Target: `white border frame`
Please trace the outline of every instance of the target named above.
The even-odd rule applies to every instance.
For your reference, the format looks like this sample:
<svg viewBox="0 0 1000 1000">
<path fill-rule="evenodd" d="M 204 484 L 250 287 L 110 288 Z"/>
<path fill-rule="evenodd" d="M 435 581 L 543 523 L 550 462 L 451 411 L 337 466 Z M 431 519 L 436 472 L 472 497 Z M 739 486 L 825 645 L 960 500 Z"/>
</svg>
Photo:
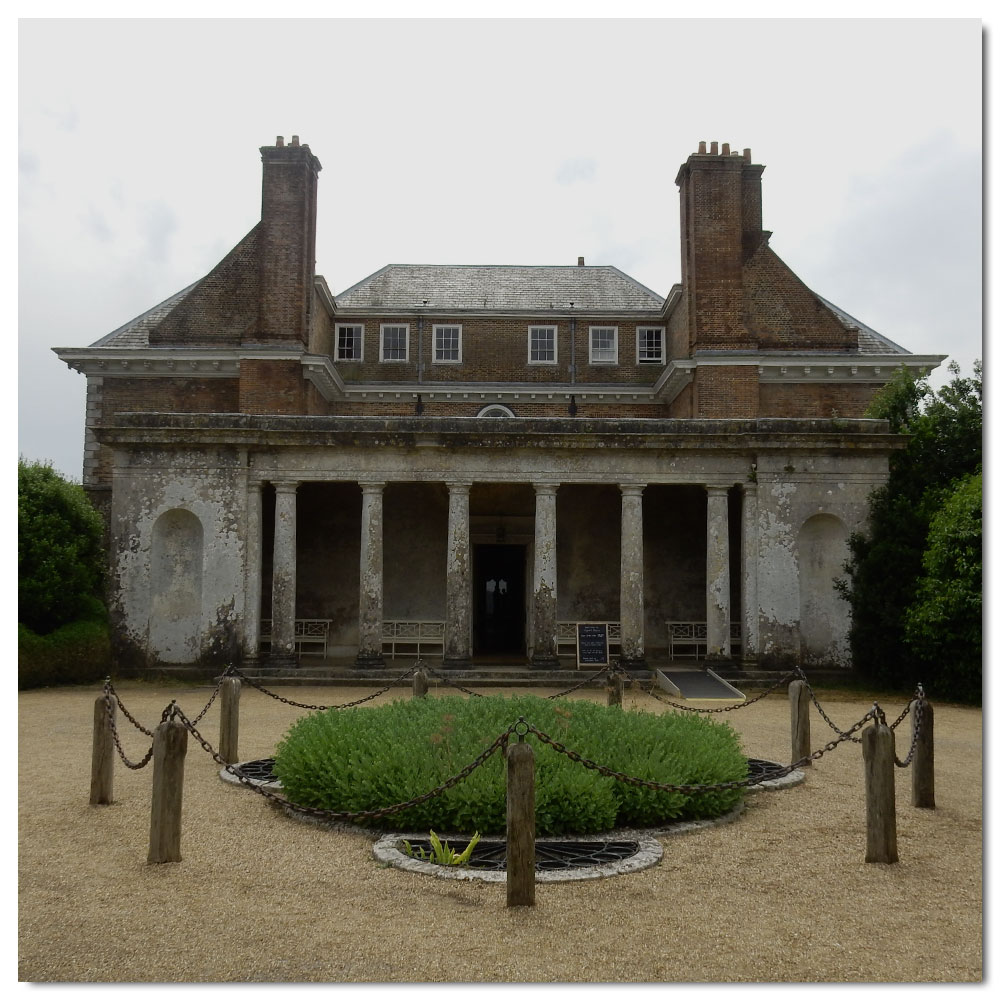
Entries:
<svg viewBox="0 0 1000 1000">
<path fill-rule="evenodd" d="M 461 364 L 463 360 L 463 325 L 460 323 L 438 323 L 432 325 L 432 342 L 431 347 L 433 364 Z M 441 359 L 437 357 L 438 349 L 437 335 L 439 330 L 446 329 L 455 329 L 456 327 L 458 331 L 458 359 Z"/>
<path fill-rule="evenodd" d="M 379 332 L 379 359 L 380 363 L 407 363 L 409 360 L 409 335 L 410 325 L 407 323 L 380 323 Z M 387 328 L 402 328 L 405 332 L 405 357 L 401 358 L 394 358 L 386 359 L 384 356 L 384 333 Z"/>
<path fill-rule="evenodd" d="M 595 324 L 588 327 L 588 349 L 589 363 L 593 365 L 617 365 L 619 357 L 619 330 L 618 326 Z M 605 359 L 595 360 L 593 355 L 594 353 L 593 334 L 595 330 L 611 330 L 614 334 L 614 360 L 609 360 Z"/>
<path fill-rule="evenodd" d="M 558 352 L 559 329 L 558 324 L 535 323 L 528 325 L 527 332 L 527 365 L 558 365 Z M 532 348 L 532 330 L 551 330 L 553 334 L 553 360 L 535 360 L 531 358 Z"/>
<path fill-rule="evenodd" d="M 641 366 L 664 365 L 666 362 L 665 358 L 666 350 L 666 330 L 664 326 L 660 325 L 645 325 L 636 325 L 635 332 L 636 364 Z M 645 330 L 658 330 L 660 334 L 661 357 L 657 360 L 640 359 L 639 355 L 640 347 L 640 332 Z"/>
<path fill-rule="evenodd" d="M 333 355 L 333 361 L 343 363 L 356 363 L 364 361 L 365 328 L 365 323 L 351 322 L 339 322 L 335 324 L 335 333 Z M 341 358 L 339 355 L 339 333 L 342 328 L 360 329 L 360 356 L 353 358 Z"/>
</svg>

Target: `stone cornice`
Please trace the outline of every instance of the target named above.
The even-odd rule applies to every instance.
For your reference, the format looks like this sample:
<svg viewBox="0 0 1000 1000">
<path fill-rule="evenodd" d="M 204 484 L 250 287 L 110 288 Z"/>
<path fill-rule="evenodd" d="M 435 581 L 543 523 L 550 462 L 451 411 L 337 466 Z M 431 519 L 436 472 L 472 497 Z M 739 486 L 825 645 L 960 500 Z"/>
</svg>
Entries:
<svg viewBox="0 0 1000 1000">
<path fill-rule="evenodd" d="M 167 377 L 234 378 L 239 376 L 239 352 L 233 349 L 183 348 L 91 348 L 53 348 L 55 354 L 71 368 L 88 376 L 119 377 Z"/>
</svg>

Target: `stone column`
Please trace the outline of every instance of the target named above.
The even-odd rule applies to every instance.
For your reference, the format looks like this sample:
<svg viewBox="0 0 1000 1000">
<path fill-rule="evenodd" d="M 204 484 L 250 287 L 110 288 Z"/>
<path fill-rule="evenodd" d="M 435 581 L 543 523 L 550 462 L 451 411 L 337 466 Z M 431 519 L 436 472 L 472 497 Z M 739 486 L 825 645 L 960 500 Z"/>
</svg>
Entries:
<svg viewBox="0 0 1000 1000">
<path fill-rule="evenodd" d="M 729 625 L 730 621 L 730 576 L 728 520 L 728 488 L 707 486 L 707 507 L 706 619 L 707 625 L 707 660 L 730 659 Z"/>
<path fill-rule="evenodd" d="M 361 482 L 360 486 L 363 492 L 361 522 L 360 571 L 359 600 L 359 647 L 356 662 L 359 667 L 378 667 L 384 664 L 382 652 L 383 600 L 383 493 L 385 482 Z"/>
<path fill-rule="evenodd" d="M 277 482 L 276 486 L 272 586 L 272 624 L 271 657 L 275 660 L 294 660 L 295 651 L 294 632 L 296 605 L 296 500 L 297 482 Z"/>
<path fill-rule="evenodd" d="M 533 645 L 531 663 L 534 668 L 553 668 L 558 666 L 557 647 L 557 600 L 556 493 L 559 485 L 535 484 L 534 561 L 533 586 Z"/>
<path fill-rule="evenodd" d="M 243 618 L 243 652 L 244 660 L 252 661 L 257 659 L 259 648 L 261 590 L 262 536 L 262 486 L 258 483 L 249 483 L 247 493 L 246 546 L 245 581 L 245 604 Z"/>
<path fill-rule="evenodd" d="M 448 533 L 446 564 L 446 617 L 443 667 L 451 668 L 463 668 L 471 665 L 471 638 L 472 592 L 469 508 L 470 483 L 447 483 L 449 492 Z"/>
<path fill-rule="evenodd" d="M 759 546 L 758 541 L 758 514 L 757 483 L 748 483 L 743 486 L 742 535 L 743 542 L 742 561 L 743 570 L 742 609 L 743 613 L 742 658 L 745 664 L 755 664 L 758 656 L 759 640 L 759 603 L 757 589 L 757 581 Z"/>
<path fill-rule="evenodd" d="M 621 540 L 620 607 L 621 635 L 621 666 L 628 670 L 646 668 L 644 640 L 643 518 L 642 501 L 644 485 L 621 485 L 622 499 Z"/>
</svg>

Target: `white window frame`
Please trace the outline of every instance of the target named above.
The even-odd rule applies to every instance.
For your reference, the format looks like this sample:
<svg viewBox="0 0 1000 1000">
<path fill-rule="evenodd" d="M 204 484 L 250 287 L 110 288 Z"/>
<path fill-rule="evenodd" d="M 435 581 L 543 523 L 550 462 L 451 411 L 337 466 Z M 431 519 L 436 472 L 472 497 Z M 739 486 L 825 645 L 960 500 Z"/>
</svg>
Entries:
<svg viewBox="0 0 1000 1000">
<path fill-rule="evenodd" d="M 409 361 L 409 324 L 399 323 L 384 323 L 380 325 L 379 347 L 380 357 L 380 362 L 385 363 L 404 363 Z M 404 332 L 404 358 L 385 358 L 385 334 L 388 329 L 402 329 Z"/>
<path fill-rule="evenodd" d="M 665 328 L 662 326 L 636 326 L 636 364 L 641 365 L 665 364 Z M 655 331 L 659 333 L 659 358 L 641 358 L 641 334 L 645 331 Z"/>
<path fill-rule="evenodd" d="M 462 324 L 453 323 L 432 324 L 433 364 L 458 364 L 462 363 L 463 353 L 463 331 Z M 458 354 L 457 358 L 443 358 L 439 357 L 439 350 L 438 333 L 443 330 L 457 330 L 458 342 Z"/>
<path fill-rule="evenodd" d="M 554 365 L 558 363 L 558 325 L 548 324 L 533 324 L 528 327 L 527 339 L 528 359 L 528 365 Z M 534 345 L 532 335 L 535 330 L 540 330 L 551 331 L 552 337 L 552 349 L 553 357 L 550 359 L 536 359 L 532 357 L 532 353 Z"/>
<path fill-rule="evenodd" d="M 335 337 L 334 360 L 340 362 L 362 362 L 364 359 L 364 350 L 365 328 L 363 323 L 337 323 L 335 326 Z M 357 337 L 358 353 L 356 357 L 342 357 L 340 354 L 340 332 L 345 329 L 349 329 L 359 331 Z"/>
<path fill-rule="evenodd" d="M 619 339 L 617 326 L 594 325 L 589 327 L 589 356 L 590 364 L 617 364 L 619 354 L 618 349 Z M 611 331 L 613 338 L 613 347 L 608 350 L 613 350 L 613 358 L 595 358 L 594 335 L 596 331 Z"/>
</svg>

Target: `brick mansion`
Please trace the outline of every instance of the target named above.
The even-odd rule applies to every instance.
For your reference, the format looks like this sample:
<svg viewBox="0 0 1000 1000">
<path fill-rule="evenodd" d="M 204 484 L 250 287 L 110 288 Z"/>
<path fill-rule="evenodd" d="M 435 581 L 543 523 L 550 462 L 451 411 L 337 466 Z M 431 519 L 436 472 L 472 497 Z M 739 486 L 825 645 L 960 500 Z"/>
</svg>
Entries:
<svg viewBox="0 0 1000 1000">
<path fill-rule="evenodd" d="M 745 151 L 703 142 L 678 170 L 682 274 L 664 297 L 612 266 L 578 262 L 564 266 L 390 264 L 335 295 L 315 268 L 319 159 L 297 136 L 263 147 L 262 218 L 209 274 L 91 345 L 55 352 L 88 380 L 83 484 L 109 526 L 112 624 L 119 665 L 289 663 L 312 654 L 374 668 L 394 656 L 418 654 L 448 668 L 500 662 L 550 668 L 573 654 L 576 623 L 603 622 L 626 669 L 686 656 L 770 668 L 849 665 L 848 607 L 833 588 L 847 558 L 847 540 L 866 520 L 868 495 L 887 478 L 889 456 L 904 440 L 863 412 L 899 365 L 932 370 L 943 357 L 913 355 L 809 289 L 771 249 L 762 211 L 762 167 Z"/>
</svg>

